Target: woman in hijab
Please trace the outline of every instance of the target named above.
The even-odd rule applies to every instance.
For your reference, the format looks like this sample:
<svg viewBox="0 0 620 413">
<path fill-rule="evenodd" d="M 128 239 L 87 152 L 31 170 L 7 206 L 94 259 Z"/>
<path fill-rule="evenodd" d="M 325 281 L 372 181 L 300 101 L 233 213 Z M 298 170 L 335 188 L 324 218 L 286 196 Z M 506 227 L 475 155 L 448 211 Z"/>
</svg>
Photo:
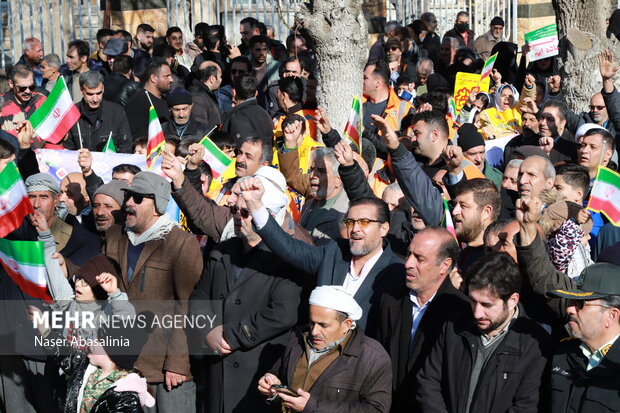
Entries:
<svg viewBox="0 0 620 413">
<path fill-rule="evenodd" d="M 481 113 L 480 120 L 483 137 L 487 140 L 505 137 L 522 133 L 522 123 L 520 110 L 522 102 L 526 98 L 535 99 L 536 95 L 536 89 L 535 80 L 532 75 L 526 75 L 525 84 L 522 90 L 521 99 L 519 99 L 519 94 L 515 87 L 510 84 L 502 84 L 496 91 L 494 100 L 494 106 L 486 109 Z"/>
<path fill-rule="evenodd" d="M 502 75 L 502 79 L 507 83 L 514 84 L 518 70 L 516 60 L 516 56 L 518 48 L 516 44 L 509 42 L 498 42 L 493 48 L 491 52 L 491 56 L 498 53 L 495 63 L 493 67 L 495 69 Z"/>
<path fill-rule="evenodd" d="M 616 37 L 616 38 L 620 40 L 620 9 L 616 9 L 612 14 L 610 18 L 609 19 L 609 23 L 607 29 L 607 38 L 611 38 L 612 35 Z"/>
</svg>

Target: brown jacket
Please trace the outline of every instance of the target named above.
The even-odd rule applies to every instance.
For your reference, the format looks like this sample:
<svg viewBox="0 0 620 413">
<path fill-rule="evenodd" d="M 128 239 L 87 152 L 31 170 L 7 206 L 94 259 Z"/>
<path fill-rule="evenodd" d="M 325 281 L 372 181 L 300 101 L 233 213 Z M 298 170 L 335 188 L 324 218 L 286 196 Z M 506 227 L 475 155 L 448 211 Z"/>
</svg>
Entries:
<svg viewBox="0 0 620 413">
<path fill-rule="evenodd" d="M 362 334 L 359 329 L 355 329 L 348 343 L 339 356 L 326 368 L 309 389 L 310 397 L 303 412 L 319 412 L 340 413 L 389 412 L 391 403 L 391 395 L 392 375 L 390 358 L 378 342 Z M 302 331 L 297 331 L 291 338 L 280 360 L 274 365 L 270 372 L 275 375 L 285 384 L 291 384 L 296 364 L 305 351 L 305 345 Z"/>
<path fill-rule="evenodd" d="M 170 307 L 162 309 L 161 313 L 187 314 L 187 301 L 201 275 L 203 262 L 198 242 L 193 236 L 177 227 L 173 228 L 162 240 L 146 241 L 136 264 L 131 282 L 127 278 L 128 265 L 128 249 L 129 239 L 121 226 L 115 225 L 106 231 L 106 241 L 102 252 L 119 263 L 121 270 L 119 288 L 127 294 L 136 307 L 136 312 L 140 312 L 139 300 L 158 300 L 170 302 Z M 164 383 L 164 371 L 169 371 L 187 376 L 188 380 L 191 380 L 186 333 L 181 329 L 168 330 L 156 329 L 149 337 L 135 365 L 146 377 L 149 383 Z"/>
</svg>

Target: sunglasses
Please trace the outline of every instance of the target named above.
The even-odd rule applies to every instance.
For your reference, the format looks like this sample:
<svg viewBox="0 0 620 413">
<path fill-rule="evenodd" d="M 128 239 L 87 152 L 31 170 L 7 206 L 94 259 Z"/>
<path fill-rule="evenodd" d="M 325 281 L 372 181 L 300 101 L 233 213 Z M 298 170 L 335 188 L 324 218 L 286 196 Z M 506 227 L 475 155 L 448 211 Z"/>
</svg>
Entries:
<svg viewBox="0 0 620 413">
<path fill-rule="evenodd" d="M 234 205 L 230 206 L 229 207 L 229 208 L 232 214 L 235 215 L 238 213 L 240 213 L 242 218 L 245 219 L 247 219 L 250 215 L 250 211 L 244 208 L 239 208 L 238 206 Z"/>
<path fill-rule="evenodd" d="M 600 106 L 594 105 L 590 105 L 589 107 L 590 111 L 592 111 L 596 110 L 600 111 L 604 109 L 605 109 L 606 106 Z"/>
<path fill-rule="evenodd" d="M 587 300 L 569 300 L 568 303 L 569 306 L 573 306 L 574 307 L 578 310 L 582 310 L 585 306 L 596 306 L 608 308 L 613 308 L 608 305 L 597 303 L 593 303 Z"/>
<path fill-rule="evenodd" d="M 360 219 L 343 219 L 342 221 L 346 227 L 348 229 L 352 229 L 355 225 L 357 223 L 361 229 L 366 229 L 369 225 L 371 223 L 380 223 L 380 221 L 379 220 L 367 219 L 364 218 Z"/>
<path fill-rule="evenodd" d="M 21 93 L 25 92 L 27 90 L 33 91 L 35 87 L 35 84 L 30 84 L 32 85 L 24 86 L 19 86 L 15 85 L 16 90 Z"/>
<path fill-rule="evenodd" d="M 391 47 L 388 48 L 389 51 L 393 51 L 400 50 L 400 48 L 395 46 Z"/>
<path fill-rule="evenodd" d="M 135 203 L 137 204 L 141 204 L 143 202 L 144 198 L 155 199 L 155 196 L 151 194 L 141 194 L 129 191 L 127 191 L 126 190 L 124 199 L 125 203 L 131 198 L 133 198 Z"/>
</svg>

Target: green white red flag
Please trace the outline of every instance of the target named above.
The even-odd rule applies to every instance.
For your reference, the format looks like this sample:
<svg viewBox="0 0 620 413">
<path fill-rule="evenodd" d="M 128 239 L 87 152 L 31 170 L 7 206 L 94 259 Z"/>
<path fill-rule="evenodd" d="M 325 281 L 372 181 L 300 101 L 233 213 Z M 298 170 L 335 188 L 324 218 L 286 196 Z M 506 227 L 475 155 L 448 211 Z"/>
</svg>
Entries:
<svg viewBox="0 0 620 413">
<path fill-rule="evenodd" d="M 112 136 L 112 132 L 110 132 L 110 135 L 102 151 L 102 152 L 107 153 L 115 153 L 117 152 Z"/>
<path fill-rule="evenodd" d="M 442 226 L 448 230 L 456 240 L 457 238 L 453 221 L 447 200 L 443 198 L 444 213 L 444 217 L 442 221 Z"/>
<path fill-rule="evenodd" d="M 205 147 L 205 154 L 203 159 L 211 168 L 213 179 L 218 179 L 228 168 L 233 162 L 233 160 L 217 147 L 209 137 L 208 133 L 199 143 Z"/>
<path fill-rule="evenodd" d="M 587 209 L 604 214 L 615 226 L 620 226 L 620 174 L 605 167 L 599 166 L 596 178 L 592 188 L 590 197 L 588 202 Z"/>
<path fill-rule="evenodd" d="M 345 126 L 344 135 L 346 138 L 355 144 L 360 152 L 361 154 L 361 118 L 361 104 L 360 100 L 358 96 L 354 96 L 352 101 L 352 105 L 350 115 L 348 120 Z"/>
<path fill-rule="evenodd" d="M 4 239 L 0 239 L 0 261 L 2 265 L 15 284 L 25 293 L 33 297 L 49 301 L 53 300 L 47 289 L 46 270 L 44 256 L 44 247 L 43 242 L 37 241 L 12 241 Z"/>
<path fill-rule="evenodd" d="M 487 60 L 483 66 L 480 78 L 480 82 L 490 75 L 497 57 L 498 53 L 496 53 L 487 59 Z"/>
<path fill-rule="evenodd" d="M 149 111 L 148 138 L 146 152 L 146 161 L 147 169 L 151 171 L 157 157 L 161 156 L 165 143 L 165 137 L 155 109 L 153 105 L 151 105 Z"/>
<path fill-rule="evenodd" d="M 19 227 L 22 223 L 25 216 L 34 212 L 33 208 L 29 199 L 25 185 L 17 168 L 14 162 L 9 162 L 0 174 L 0 238 L 4 237 Z"/>
<path fill-rule="evenodd" d="M 79 119 L 81 115 L 75 104 L 74 104 L 63 77 L 61 75 L 57 81 L 50 94 L 39 108 L 31 115 L 29 119 L 36 133 L 45 141 L 55 144 L 62 140 L 70 129 Z"/>
</svg>

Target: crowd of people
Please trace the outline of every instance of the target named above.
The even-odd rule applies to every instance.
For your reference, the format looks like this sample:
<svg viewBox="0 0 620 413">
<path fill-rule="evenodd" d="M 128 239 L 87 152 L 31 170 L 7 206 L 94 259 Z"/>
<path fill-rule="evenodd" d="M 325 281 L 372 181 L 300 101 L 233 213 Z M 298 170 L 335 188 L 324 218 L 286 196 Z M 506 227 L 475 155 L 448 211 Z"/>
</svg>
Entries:
<svg viewBox="0 0 620 413">
<path fill-rule="evenodd" d="M 612 53 L 604 50 L 597 59 L 602 88 L 578 114 L 566 108 L 555 57 L 528 62 L 528 44 L 521 48 L 503 38 L 504 19 L 493 17 L 488 32 L 478 37 L 469 29 L 469 13 L 459 11 L 453 28 L 440 37 L 435 15 L 426 12 L 407 26 L 388 21 L 383 35 L 369 48 L 368 62 L 359 77 L 364 93 L 359 146 L 342 138 L 316 100 L 318 60 L 308 30 L 295 26 L 282 44 L 271 28 L 249 16 L 240 21 L 241 44 L 230 45 L 223 26 L 198 23 L 188 43 L 179 27 L 169 27 L 164 39 L 154 39 L 154 27 L 141 23 L 135 33 L 99 29 L 95 51 L 83 39 L 69 42 L 65 57 L 45 53 L 38 38 L 26 38 L 20 60 L 9 71 L 7 89 L 0 101 L 0 171 L 16 163 L 34 211 L 6 239 L 43 242 L 49 303 L 28 295 L 1 269 L 0 411 L 9 412 L 453 412 L 620 412 L 620 230 L 606 216 L 585 208 L 600 166 L 617 171 L 620 96 L 613 79 L 620 67 Z M 140 301 L 174 303 L 165 311 L 192 316 L 216 312 L 215 323 L 196 332 L 182 329 L 112 329 L 104 325 L 32 329 L 32 321 L 50 308 L 70 316 L 81 311 L 131 318 L 142 316 Z M 37 136 L 29 120 L 62 77 L 81 115 L 62 141 L 54 145 Z M 119 153 L 147 154 L 150 106 L 154 107 L 166 138 L 159 174 L 128 164 L 104 165 L 113 178 L 105 183 L 92 156 L 112 141 Z M 486 59 L 497 53 L 488 93 L 472 93 L 460 113 L 452 113 L 449 104 L 458 72 L 480 73 Z M 37 149 L 73 150 L 80 171 L 57 177 L 38 164 Z M 228 174 L 220 175 L 206 160 L 202 138 L 208 134 L 213 145 L 235 161 Z M 121 355 L 106 342 L 76 346 L 74 338 L 115 338 L 131 337 L 130 349 Z M 492 165 L 486 157 L 486 141 L 509 137 L 500 162 Z M 182 211 L 179 223 L 166 212 L 172 199 Z"/>
</svg>

